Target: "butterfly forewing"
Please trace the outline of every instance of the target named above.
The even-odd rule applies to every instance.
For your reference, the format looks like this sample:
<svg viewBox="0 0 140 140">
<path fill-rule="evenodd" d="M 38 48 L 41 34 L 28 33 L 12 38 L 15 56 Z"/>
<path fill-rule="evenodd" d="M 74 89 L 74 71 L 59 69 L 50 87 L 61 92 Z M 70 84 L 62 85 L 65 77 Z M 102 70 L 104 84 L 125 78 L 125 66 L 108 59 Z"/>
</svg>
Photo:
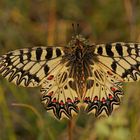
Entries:
<svg viewBox="0 0 140 140">
<path fill-rule="evenodd" d="M 27 87 L 35 87 L 40 85 L 43 80 L 47 75 L 49 71 L 55 67 L 57 65 L 58 65 L 64 54 L 62 49 L 60 48 L 62 47 L 53 47 L 55 48 L 47 47 L 34 47 L 36 48 L 23 49 L 12 51 L 0 57 L 0 73 L 11 82 L 16 83 L 14 84 L 19 85 Z M 56 59 L 55 60 L 55 61 L 52 60 Z"/>
<path fill-rule="evenodd" d="M 104 45 L 106 44 L 97 45 L 95 51 L 95 53 L 97 56 L 99 63 L 101 63 L 107 67 L 112 71 L 118 75 L 123 78 L 124 82 L 138 81 L 140 78 L 140 44 L 136 43 L 113 43 Z"/>
</svg>

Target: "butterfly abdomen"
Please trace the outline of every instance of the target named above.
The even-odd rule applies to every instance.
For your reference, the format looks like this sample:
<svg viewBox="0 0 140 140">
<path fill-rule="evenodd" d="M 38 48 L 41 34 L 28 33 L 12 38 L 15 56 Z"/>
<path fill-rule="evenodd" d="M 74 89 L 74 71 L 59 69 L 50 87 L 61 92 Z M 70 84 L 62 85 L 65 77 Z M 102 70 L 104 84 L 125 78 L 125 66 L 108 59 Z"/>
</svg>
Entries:
<svg viewBox="0 0 140 140">
<path fill-rule="evenodd" d="M 76 60 L 77 61 L 81 61 L 82 57 L 83 54 L 82 49 L 76 48 L 75 52 Z"/>
</svg>

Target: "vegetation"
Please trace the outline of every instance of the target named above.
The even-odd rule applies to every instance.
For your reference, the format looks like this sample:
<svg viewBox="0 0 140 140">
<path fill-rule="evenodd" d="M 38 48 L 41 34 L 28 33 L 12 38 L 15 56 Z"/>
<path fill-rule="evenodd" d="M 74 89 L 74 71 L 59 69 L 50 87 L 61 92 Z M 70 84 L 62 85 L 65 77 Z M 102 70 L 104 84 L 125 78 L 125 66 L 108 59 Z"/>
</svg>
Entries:
<svg viewBox="0 0 140 140">
<path fill-rule="evenodd" d="M 12 0 L 0 0 L 0 54 L 4 54 L 10 50 L 14 50 L 20 48 L 30 47 L 44 45 L 42 46 L 51 45 L 66 45 L 73 34 L 73 30 L 71 26 L 72 23 L 79 23 L 81 28 L 81 33 L 90 39 L 91 43 L 101 43 L 121 41 L 130 42 L 140 42 L 140 0 L 91 0 L 87 1 L 85 0 L 77 1 L 71 0 L 67 1 L 63 0 Z M 39 89 L 18 87 L 9 83 L 1 77 L 0 80 L 0 139 L 4 140 L 64 140 L 68 139 L 81 140 L 137 140 L 140 136 L 139 130 L 140 128 L 140 95 L 140 83 L 129 83 L 124 85 L 125 91 L 125 96 L 121 107 L 110 117 L 97 119 L 92 115 L 87 115 L 82 113 L 75 119 L 70 122 L 67 120 L 58 121 L 52 118 L 44 109 L 39 100 Z"/>
</svg>

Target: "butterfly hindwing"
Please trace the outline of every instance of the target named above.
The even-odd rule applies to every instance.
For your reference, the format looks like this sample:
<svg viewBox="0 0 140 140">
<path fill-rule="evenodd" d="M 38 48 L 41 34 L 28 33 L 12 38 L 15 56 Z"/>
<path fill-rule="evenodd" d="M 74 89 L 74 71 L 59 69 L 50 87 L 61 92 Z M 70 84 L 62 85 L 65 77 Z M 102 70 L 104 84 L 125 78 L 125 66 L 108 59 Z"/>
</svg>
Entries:
<svg viewBox="0 0 140 140">
<path fill-rule="evenodd" d="M 41 92 L 41 100 L 43 104 L 47 110 L 53 112 L 53 114 L 57 117 L 55 118 L 61 119 L 65 117 L 70 118 L 75 114 L 79 112 L 78 104 L 79 102 L 78 91 L 76 87 L 76 83 L 72 77 L 71 78 L 69 72 L 68 68 L 65 63 L 61 63 L 51 71 L 44 81 L 42 85 Z"/>
<path fill-rule="evenodd" d="M 120 99 L 123 94 L 122 87 L 122 79 L 115 74 L 106 67 L 105 66 L 100 64 L 98 65 L 95 63 L 94 65 L 90 65 L 92 72 L 91 76 L 87 78 L 86 90 L 85 97 L 84 95 L 83 100 L 86 105 L 86 112 L 90 113 L 92 112 L 96 115 L 94 116 L 106 115 L 110 115 L 114 109 L 120 105 Z"/>
</svg>

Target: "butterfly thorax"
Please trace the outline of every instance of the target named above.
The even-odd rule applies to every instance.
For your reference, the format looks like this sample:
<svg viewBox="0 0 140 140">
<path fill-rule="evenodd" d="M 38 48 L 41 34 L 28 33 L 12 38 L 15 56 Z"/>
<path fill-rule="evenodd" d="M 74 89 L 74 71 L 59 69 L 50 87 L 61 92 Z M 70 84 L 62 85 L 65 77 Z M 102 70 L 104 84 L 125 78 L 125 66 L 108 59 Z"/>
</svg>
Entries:
<svg viewBox="0 0 140 140">
<path fill-rule="evenodd" d="M 73 53 L 71 54 L 75 55 L 77 61 L 82 59 L 84 55 L 85 50 L 86 50 L 89 45 L 89 41 L 81 35 L 75 35 L 77 36 L 73 36 L 71 41 L 69 42 L 67 46 L 71 48 L 71 52 L 69 53 Z"/>
</svg>

